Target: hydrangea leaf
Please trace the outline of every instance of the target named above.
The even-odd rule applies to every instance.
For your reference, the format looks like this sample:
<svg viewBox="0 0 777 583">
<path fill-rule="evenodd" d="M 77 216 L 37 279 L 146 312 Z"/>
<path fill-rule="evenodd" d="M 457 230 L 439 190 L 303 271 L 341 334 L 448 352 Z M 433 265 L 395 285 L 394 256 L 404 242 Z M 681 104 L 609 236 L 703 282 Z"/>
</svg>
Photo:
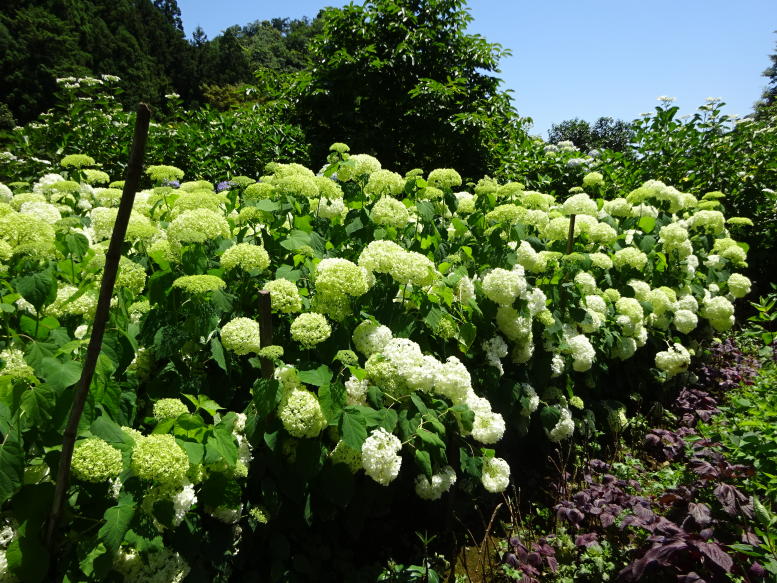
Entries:
<svg viewBox="0 0 777 583">
<path fill-rule="evenodd" d="M 327 385 L 332 381 L 333 374 L 327 365 L 322 365 L 315 369 L 304 371 L 299 371 L 299 377 L 302 382 L 312 385 L 320 387 Z"/>
<path fill-rule="evenodd" d="M 25 277 L 21 277 L 14 281 L 14 286 L 19 293 L 39 311 L 45 306 L 51 304 L 57 298 L 57 281 L 53 274 L 50 270 L 45 270 Z"/>
<path fill-rule="evenodd" d="M 349 406 L 344 409 L 339 425 L 340 433 L 344 442 L 350 447 L 356 450 L 361 450 L 362 445 L 367 437 L 367 421 L 363 414 L 357 408 Z"/>
<path fill-rule="evenodd" d="M 56 389 L 64 389 L 75 384 L 81 377 L 81 365 L 75 361 L 67 360 L 63 362 L 53 357 L 47 357 L 42 360 L 40 367 L 40 373 L 50 386 Z"/>
<path fill-rule="evenodd" d="M 120 496 L 116 505 L 111 507 L 106 510 L 103 516 L 105 523 L 99 528 L 98 536 L 99 540 L 104 544 L 106 549 L 113 555 L 117 552 L 123 540 L 135 513 L 135 503 L 133 497 L 128 492 L 123 492 Z"/>
</svg>

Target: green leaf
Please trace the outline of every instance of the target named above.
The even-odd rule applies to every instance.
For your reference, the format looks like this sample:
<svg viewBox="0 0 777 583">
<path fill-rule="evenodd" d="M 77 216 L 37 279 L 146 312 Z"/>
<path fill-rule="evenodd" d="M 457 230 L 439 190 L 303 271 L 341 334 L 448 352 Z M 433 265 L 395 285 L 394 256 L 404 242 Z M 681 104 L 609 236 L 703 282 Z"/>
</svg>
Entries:
<svg viewBox="0 0 777 583">
<path fill-rule="evenodd" d="M 320 387 L 329 384 L 333 378 L 333 374 L 327 365 L 321 365 L 316 369 L 304 371 L 299 371 L 298 375 L 301 381 L 308 384 Z"/>
<path fill-rule="evenodd" d="M 276 202 L 269 199 L 262 199 L 253 201 L 246 206 L 250 206 L 266 212 L 273 212 L 281 208 L 279 203 Z"/>
<path fill-rule="evenodd" d="M 364 225 L 360 217 L 358 216 L 353 220 L 346 225 L 345 230 L 348 235 L 351 235 L 356 232 L 362 229 Z"/>
<path fill-rule="evenodd" d="M 52 411 L 55 406 L 60 391 L 48 384 L 42 384 L 37 386 L 28 388 L 22 395 L 21 402 L 21 408 L 27 415 L 31 424 L 41 426 L 51 419 L 52 415 Z"/>
<path fill-rule="evenodd" d="M 305 246 L 309 246 L 311 243 L 311 237 L 309 233 L 298 229 L 294 229 L 285 240 L 281 241 L 280 245 L 286 249 L 292 251 L 297 250 Z"/>
<path fill-rule="evenodd" d="M 329 424 L 335 426 L 339 424 L 339 420 L 345 403 L 345 388 L 340 382 L 333 385 L 324 385 L 318 391 L 318 399 L 322 410 Z"/>
<path fill-rule="evenodd" d="M 189 458 L 191 464 L 196 465 L 202 463 L 205 452 L 205 447 L 203 444 L 190 441 L 179 440 L 177 442 L 186 452 Z"/>
<path fill-rule="evenodd" d="M 431 482 L 433 474 L 431 458 L 430 454 L 426 451 L 419 449 L 415 449 L 415 461 L 419 468 L 427 478 Z"/>
<path fill-rule="evenodd" d="M 0 504 L 4 503 L 8 499 L 21 487 L 23 478 L 24 468 L 24 454 L 22 448 L 21 435 L 18 429 L 12 428 L 4 438 L 2 445 L 0 445 Z"/>
<path fill-rule="evenodd" d="M 118 449 L 128 452 L 134 447 L 134 440 L 115 422 L 105 415 L 102 415 L 93 421 L 90 427 L 91 433 L 107 442 Z"/>
<path fill-rule="evenodd" d="M 655 227 L 656 223 L 656 219 L 652 217 L 647 216 L 643 216 L 638 223 L 638 227 L 645 233 L 649 233 L 653 231 Z"/>
<path fill-rule="evenodd" d="M 282 391 L 279 382 L 273 379 L 258 379 L 254 384 L 252 391 L 253 395 L 253 402 L 257 412 L 257 415 L 260 419 L 265 417 L 275 410 L 280 401 Z"/>
<path fill-rule="evenodd" d="M 232 433 L 225 430 L 219 427 L 215 427 L 212 434 L 208 437 L 205 448 L 205 464 L 213 464 L 223 461 L 227 463 L 229 467 L 234 467 L 237 461 L 238 455 L 238 449 Z"/>
<path fill-rule="evenodd" d="M 214 360 L 219 366 L 223 371 L 228 372 L 227 366 L 222 345 L 218 338 L 214 337 L 211 341 L 210 345 L 211 349 L 211 354 Z"/>
<path fill-rule="evenodd" d="M 416 201 L 416 207 L 418 215 L 422 218 L 424 222 L 429 222 L 433 220 L 436 214 L 434 205 L 432 203 L 425 201 Z"/>
<path fill-rule="evenodd" d="M 17 291 L 39 311 L 45 306 L 51 304 L 56 299 L 57 289 L 57 282 L 53 273 L 49 270 L 45 270 L 34 274 L 16 279 L 13 283 Z"/>
<path fill-rule="evenodd" d="M 63 362 L 55 358 L 47 357 L 42 360 L 40 367 L 40 375 L 55 389 L 64 389 L 75 384 L 81 377 L 81 365 L 75 361 L 67 360 Z"/>
<path fill-rule="evenodd" d="M 360 452 L 363 443 L 367 437 L 366 420 L 365 416 L 356 408 L 348 406 L 343 411 L 339 426 L 340 433 L 344 442 L 350 447 Z"/>
<path fill-rule="evenodd" d="M 292 266 L 283 264 L 276 271 L 275 277 L 278 279 L 286 279 L 290 281 L 295 282 L 299 280 L 302 275 L 301 271 L 296 269 Z"/>
<path fill-rule="evenodd" d="M 103 516 L 105 522 L 100 528 L 98 534 L 98 538 L 105 546 L 108 551 L 113 555 L 117 553 L 133 518 L 135 513 L 135 503 L 131 494 L 124 492 L 120 496 L 116 505 L 111 507 L 106 510 Z"/>
<path fill-rule="evenodd" d="M 435 433 L 429 431 L 423 428 L 419 428 L 416 433 L 420 440 L 426 445 L 430 447 L 445 450 L 445 444 L 439 436 Z"/>
</svg>

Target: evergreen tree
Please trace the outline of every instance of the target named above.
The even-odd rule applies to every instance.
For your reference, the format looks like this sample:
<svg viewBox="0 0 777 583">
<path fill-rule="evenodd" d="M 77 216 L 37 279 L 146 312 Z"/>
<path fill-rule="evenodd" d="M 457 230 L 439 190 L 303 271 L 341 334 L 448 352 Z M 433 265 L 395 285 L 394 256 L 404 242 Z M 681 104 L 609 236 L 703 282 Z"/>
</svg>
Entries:
<svg viewBox="0 0 777 583">
<path fill-rule="evenodd" d="M 303 103 L 301 121 L 306 127 L 315 149 L 314 160 L 321 162 L 331 142 L 347 142 L 353 151 L 375 154 L 387 167 L 400 169 L 454 167 L 471 177 L 492 171 L 496 166 L 493 144 L 509 142 L 521 131 L 507 93 L 500 90 L 500 80 L 495 76 L 500 58 L 507 53 L 498 45 L 489 43 L 481 36 L 466 33 L 466 26 L 472 19 L 463 0 L 370 0 L 362 6 L 350 4 L 340 9 L 328 9 L 320 15 L 323 30 L 314 43 L 311 87 Z"/>
<path fill-rule="evenodd" d="M 763 92 L 761 99 L 756 105 L 756 113 L 763 116 L 777 104 L 777 50 L 769 56 L 772 64 L 761 74 L 769 80 Z"/>
</svg>

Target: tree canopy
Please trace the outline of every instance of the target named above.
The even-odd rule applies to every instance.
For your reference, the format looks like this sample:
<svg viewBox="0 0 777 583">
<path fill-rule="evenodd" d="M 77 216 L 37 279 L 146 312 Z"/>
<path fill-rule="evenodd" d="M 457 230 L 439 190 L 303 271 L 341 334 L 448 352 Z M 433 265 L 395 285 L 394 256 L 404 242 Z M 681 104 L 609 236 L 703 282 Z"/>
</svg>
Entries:
<svg viewBox="0 0 777 583">
<path fill-rule="evenodd" d="M 481 174 L 491 167 L 492 144 L 510 139 L 520 128 L 508 93 L 500 89 L 500 79 L 495 76 L 500 59 L 508 53 L 498 45 L 487 42 L 482 36 L 466 33 L 466 27 L 472 19 L 463 0 L 370 0 L 362 6 L 350 4 L 340 9 L 329 8 L 320 15 L 322 30 L 313 43 L 310 85 L 302 102 L 301 119 L 315 147 L 314 159 L 323 160 L 325 146 L 333 142 L 346 142 L 356 151 L 372 153 L 389 167 L 426 167 L 454 166 L 470 177 Z"/>
</svg>

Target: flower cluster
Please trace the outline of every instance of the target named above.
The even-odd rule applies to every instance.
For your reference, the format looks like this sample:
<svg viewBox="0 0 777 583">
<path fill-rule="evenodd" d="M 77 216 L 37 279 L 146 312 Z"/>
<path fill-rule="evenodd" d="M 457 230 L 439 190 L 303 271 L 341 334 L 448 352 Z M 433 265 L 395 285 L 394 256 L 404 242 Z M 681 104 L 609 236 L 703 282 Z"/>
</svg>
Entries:
<svg viewBox="0 0 777 583">
<path fill-rule="evenodd" d="M 379 428 L 372 431 L 363 443 L 361 451 L 362 465 L 367 475 L 381 485 L 386 486 L 396 478 L 400 470 L 402 459 L 398 454 L 402 446 L 398 438 L 383 428 Z"/>
</svg>

